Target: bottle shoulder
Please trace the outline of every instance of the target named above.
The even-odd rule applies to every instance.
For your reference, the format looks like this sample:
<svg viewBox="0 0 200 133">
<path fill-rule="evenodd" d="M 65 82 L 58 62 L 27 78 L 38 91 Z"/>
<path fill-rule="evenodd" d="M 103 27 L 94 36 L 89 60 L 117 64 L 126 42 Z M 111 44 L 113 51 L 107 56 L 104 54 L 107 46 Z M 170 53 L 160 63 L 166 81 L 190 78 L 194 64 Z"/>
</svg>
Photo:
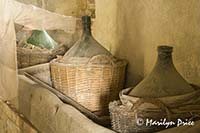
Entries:
<svg viewBox="0 0 200 133">
<path fill-rule="evenodd" d="M 107 55 L 111 55 L 111 53 L 105 48 L 96 40 L 95 41 L 94 37 L 90 36 L 85 36 L 87 37 L 83 37 L 79 39 L 65 55 L 65 56 L 70 57 L 88 57 L 88 58 L 92 57 L 96 55 L 104 54 Z"/>
</svg>

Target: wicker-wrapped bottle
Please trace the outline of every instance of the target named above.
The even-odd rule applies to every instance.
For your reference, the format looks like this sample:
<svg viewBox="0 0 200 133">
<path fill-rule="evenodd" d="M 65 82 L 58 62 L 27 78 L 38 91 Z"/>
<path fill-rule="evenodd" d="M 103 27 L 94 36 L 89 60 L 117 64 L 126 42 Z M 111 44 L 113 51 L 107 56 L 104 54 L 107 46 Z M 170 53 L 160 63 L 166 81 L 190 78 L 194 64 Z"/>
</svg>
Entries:
<svg viewBox="0 0 200 133">
<path fill-rule="evenodd" d="M 117 59 L 111 55 L 111 53 L 107 50 L 100 44 L 94 39 L 91 33 L 91 18 L 88 16 L 83 16 L 82 19 L 83 27 L 83 31 L 82 36 L 63 57 L 53 61 L 50 64 L 52 82 L 54 87 L 75 100 L 87 108 L 91 111 L 101 115 L 108 113 L 108 106 L 109 102 L 114 100 L 118 98 L 119 91 L 123 88 L 126 63 L 126 61 Z"/>
<path fill-rule="evenodd" d="M 18 36 L 17 54 L 17 58 L 18 68 L 23 68 L 41 64 L 46 63 L 50 61 L 55 58 L 56 58 L 57 55 L 64 55 L 68 49 L 68 47 L 63 44 L 59 44 L 52 39 L 48 34 L 46 31 L 42 30 L 43 31 L 34 30 L 31 36 L 27 33 L 23 31 L 18 32 L 17 36 Z M 28 37 L 29 36 L 31 37 Z"/>
<path fill-rule="evenodd" d="M 109 109 L 111 116 L 112 124 L 112 128 L 118 132 L 123 133 L 130 133 L 135 132 L 139 133 L 150 132 L 156 132 L 174 126 L 173 124 L 166 127 L 165 123 L 170 121 L 176 123 L 178 119 L 188 119 L 193 118 L 193 112 L 194 116 L 200 112 L 193 109 L 199 105 L 200 97 L 199 99 L 200 91 L 195 91 L 197 88 L 188 84 L 178 72 L 173 64 L 172 57 L 172 53 L 173 47 L 169 46 L 158 46 L 158 56 L 156 64 L 153 69 L 151 73 L 142 81 L 135 87 L 125 89 L 120 92 L 120 101 L 115 101 L 110 103 Z M 153 122 L 164 123 L 160 125 L 152 124 Z M 190 108 L 194 105 L 194 108 Z M 191 99 L 194 98 L 195 100 Z"/>
</svg>

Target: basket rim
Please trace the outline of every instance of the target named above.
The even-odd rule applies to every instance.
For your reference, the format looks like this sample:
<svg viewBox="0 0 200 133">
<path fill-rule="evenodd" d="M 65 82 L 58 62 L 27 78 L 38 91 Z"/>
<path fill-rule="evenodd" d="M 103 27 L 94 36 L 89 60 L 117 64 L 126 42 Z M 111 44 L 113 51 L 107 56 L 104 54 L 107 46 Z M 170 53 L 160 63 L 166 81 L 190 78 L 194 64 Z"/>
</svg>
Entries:
<svg viewBox="0 0 200 133">
<path fill-rule="evenodd" d="M 52 62 L 51 60 L 49 64 L 51 65 L 64 66 L 68 67 L 66 66 L 72 66 L 70 67 L 74 66 L 79 67 L 81 66 L 86 67 L 84 66 L 92 67 L 90 66 L 95 67 L 95 66 L 98 67 L 114 67 L 125 66 L 129 63 L 125 60 L 121 60 L 117 61 L 118 62 L 114 64 L 116 65 L 106 64 L 68 64 L 70 63 L 66 64 L 61 62 L 57 62 L 57 59 L 53 59 Z"/>
<path fill-rule="evenodd" d="M 192 97 L 196 97 L 200 96 L 200 90 L 195 90 L 197 91 L 191 92 L 187 94 L 172 96 L 163 97 L 155 98 L 161 101 L 166 105 L 171 108 L 179 106 L 184 105 L 183 103 L 186 101 L 187 101 Z M 135 103 L 135 102 L 141 98 L 142 97 L 137 97 L 129 96 L 128 93 L 132 88 L 128 88 L 126 89 L 122 89 L 124 90 L 120 91 L 119 95 L 120 99 L 122 102 L 122 103 L 128 101 Z"/>
<path fill-rule="evenodd" d="M 31 49 L 23 48 L 17 48 L 17 52 L 29 52 L 30 54 L 30 51 L 34 53 L 51 53 L 52 51 L 51 50 L 37 51 L 32 51 Z"/>
<path fill-rule="evenodd" d="M 160 100 L 164 99 L 179 98 L 186 96 L 194 95 L 198 93 L 200 93 L 200 90 L 195 90 L 195 91 L 187 93 L 187 94 L 178 95 L 172 96 L 158 97 L 155 99 L 162 99 Z M 128 93 L 130 90 L 134 89 L 134 87 L 128 87 L 130 88 L 126 88 L 121 91 L 119 95 L 123 95 L 129 98 L 132 98 L 139 99 L 144 97 L 133 96 L 129 96 Z"/>
</svg>

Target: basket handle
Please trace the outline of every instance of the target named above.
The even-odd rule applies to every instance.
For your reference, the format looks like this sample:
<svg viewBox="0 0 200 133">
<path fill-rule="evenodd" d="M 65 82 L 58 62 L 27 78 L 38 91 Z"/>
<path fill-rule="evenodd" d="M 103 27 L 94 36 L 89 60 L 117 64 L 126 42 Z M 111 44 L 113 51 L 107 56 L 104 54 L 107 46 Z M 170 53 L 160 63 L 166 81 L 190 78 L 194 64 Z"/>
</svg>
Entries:
<svg viewBox="0 0 200 133">
<path fill-rule="evenodd" d="M 132 108 L 133 110 L 137 110 L 140 106 L 146 103 L 149 103 L 154 105 L 161 109 L 161 110 L 167 114 L 167 119 L 170 120 L 171 120 L 171 112 L 167 106 L 162 103 L 163 102 L 156 98 L 140 98 L 140 99 L 136 101 L 136 102 Z"/>
<path fill-rule="evenodd" d="M 108 60 L 110 65 L 115 65 L 115 64 L 111 57 L 106 55 L 105 55 L 101 54 L 103 55 L 99 55 L 93 56 L 93 57 L 89 59 L 88 64 L 87 62 L 88 65 L 93 64 L 93 63 L 95 60 L 99 60 L 99 59 L 103 58 L 107 60 Z"/>
<path fill-rule="evenodd" d="M 189 118 L 189 121 L 191 121 L 195 119 L 196 118 L 200 118 L 200 115 L 198 114 L 192 114 L 191 112 L 191 118 Z"/>
</svg>

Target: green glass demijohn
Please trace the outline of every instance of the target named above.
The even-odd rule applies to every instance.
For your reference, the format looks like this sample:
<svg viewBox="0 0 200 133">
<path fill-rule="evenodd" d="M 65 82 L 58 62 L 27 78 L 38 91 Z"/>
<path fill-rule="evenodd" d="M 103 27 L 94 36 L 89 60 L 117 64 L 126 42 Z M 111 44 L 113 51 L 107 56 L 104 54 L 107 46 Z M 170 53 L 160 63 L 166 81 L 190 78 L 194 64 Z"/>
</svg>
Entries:
<svg viewBox="0 0 200 133">
<path fill-rule="evenodd" d="M 54 41 L 45 30 L 40 30 L 42 31 L 38 30 L 34 30 L 31 36 L 28 38 L 27 43 L 29 43 L 36 46 L 43 48 L 49 49 L 53 49 L 58 45 L 56 41 L 55 43 L 55 39 Z"/>
</svg>

